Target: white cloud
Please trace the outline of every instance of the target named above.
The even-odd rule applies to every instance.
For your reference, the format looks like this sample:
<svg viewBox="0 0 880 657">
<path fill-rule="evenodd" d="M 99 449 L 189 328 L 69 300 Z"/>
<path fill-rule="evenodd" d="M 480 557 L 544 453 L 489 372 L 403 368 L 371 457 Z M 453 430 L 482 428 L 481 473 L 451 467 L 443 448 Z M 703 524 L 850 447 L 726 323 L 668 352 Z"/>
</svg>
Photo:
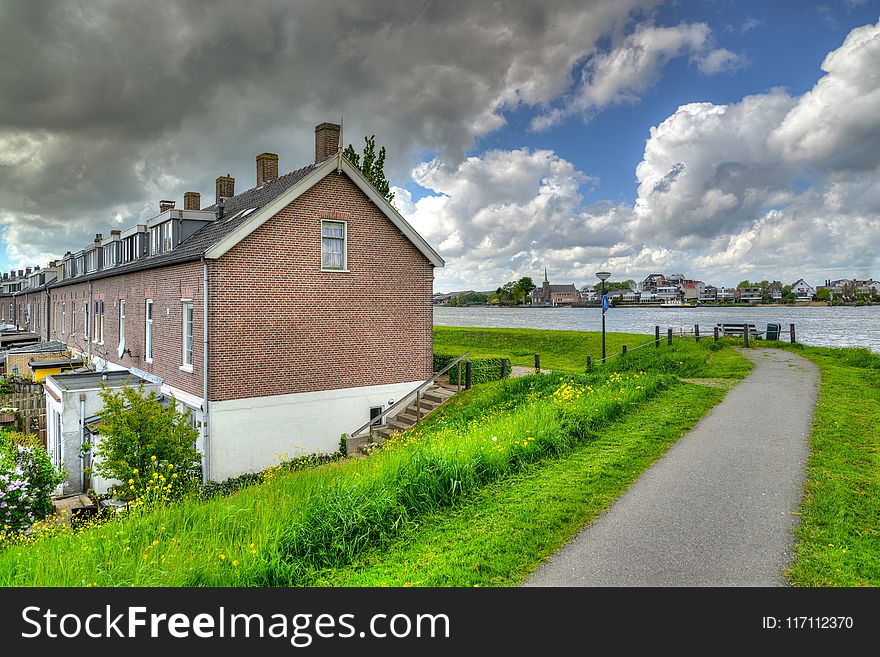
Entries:
<svg viewBox="0 0 880 657">
<path fill-rule="evenodd" d="M 683 23 L 669 27 L 645 23 L 638 25 L 633 32 L 614 45 L 609 52 L 594 52 L 585 63 L 580 84 L 561 106 L 535 118 L 532 122 L 533 129 L 540 130 L 548 128 L 567 116 L 582 114 L 588 117 L 593 113 L 607 106 L 636 102 L 657 80 L 662 69 L 671 59 L 688 54 L 702 73 L 712 74 L 738 67 L 744 62 L 737 54 L 725 49 L 711 49 L 711 29 L 704 23 Z"/>
</svg>

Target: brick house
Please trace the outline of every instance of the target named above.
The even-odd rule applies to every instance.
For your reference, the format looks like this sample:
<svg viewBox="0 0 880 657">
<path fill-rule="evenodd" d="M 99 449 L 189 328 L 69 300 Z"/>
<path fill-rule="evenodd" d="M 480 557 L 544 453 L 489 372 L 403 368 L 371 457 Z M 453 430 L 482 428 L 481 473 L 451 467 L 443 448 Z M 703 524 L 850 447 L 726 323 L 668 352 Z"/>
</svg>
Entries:
<svg viewBox="0 0 880 657">
<path fill-rule="evenodd" d="M 50 286 L 49 307 L 36 327 L 95 365 L 98 370 L 129 369 L 133 374 L 161 385 L 161 391 L 187 407 L 200 428 L 204 478 L 218 480 L 269 466 L 279 455 L 337 451 L 341 435 L 369 421 L 371 409 L 383 408 L 432 375 L 432 269 L 445 263 L 340 151 L 338 125 L 323 123 L 315 128 L 315 163 L 279 177 L 277 154 L 264 153 L 256 157 L 256 187 L 235 195 L 233 177 L 217 177 L 215 203 L 200 210 L 200 194 L 187 192 L 182 210 L 171 201 L 161 201 L 160 212 L 146 223 L 96 238 L 86 249 L 64 255 L 59 280 Z"/>
</svg>

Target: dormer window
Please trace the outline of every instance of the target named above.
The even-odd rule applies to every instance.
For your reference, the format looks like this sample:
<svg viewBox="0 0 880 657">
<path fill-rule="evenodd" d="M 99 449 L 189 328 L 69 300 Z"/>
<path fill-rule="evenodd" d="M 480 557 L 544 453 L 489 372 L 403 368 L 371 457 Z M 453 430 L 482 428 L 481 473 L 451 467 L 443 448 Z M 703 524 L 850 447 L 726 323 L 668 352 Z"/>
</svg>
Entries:
<svg viewBox="0 0 880 657">
<path fill-rule="evenodd" d="M 151 247 L 150 251 L 151 255 L 171 251 L 173 247 L 172 234 L 172 223 L 169 221 L 150 228 L 150 241 Z"/>
</svg>

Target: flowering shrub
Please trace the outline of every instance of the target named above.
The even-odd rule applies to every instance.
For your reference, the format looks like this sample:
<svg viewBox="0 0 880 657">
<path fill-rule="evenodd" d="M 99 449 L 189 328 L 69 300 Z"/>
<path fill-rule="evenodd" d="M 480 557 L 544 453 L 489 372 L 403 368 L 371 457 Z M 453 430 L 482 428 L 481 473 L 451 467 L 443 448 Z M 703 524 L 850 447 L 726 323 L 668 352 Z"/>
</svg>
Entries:
<svg viewBox="0 0 880 657">
<path fill-rule="evenodd" d="M 102 476 L 124 482 L 114 487 L 114 492 L 123 499 L 130 500 L 140 499 L 145 504 L 151 500 L 162 502 L 179 497 L 189 488 L 195 488 L 196 484 L 190 475 L 197 471 L 202 458 L 194 447 L 199 432 L 192 427 L 187 416 L 180 412 L 174 402 L 167 409 L 158 401 L 155 391 L 145 396 L 142 385 L 139 389 L 126 387 L 117 392 L 105 389 L 100 393 L 105 407 L 100 414 L 100 433 L 102 439 L 95 451 L 97 459 L 95 470 Z M 173 485 L 168 479 L 177 480 Z"/>
<path fill-rule="evenodd" d="M 0 434 L 0 535 L 12 534 L 20 532 L 35 522 L 45 517 L 52 511 L 51 494 L 53 490 L 64 478 L 63 474 L 52 465 L 49 455 L 34 436 L 13 432 Z"/>
</svg>

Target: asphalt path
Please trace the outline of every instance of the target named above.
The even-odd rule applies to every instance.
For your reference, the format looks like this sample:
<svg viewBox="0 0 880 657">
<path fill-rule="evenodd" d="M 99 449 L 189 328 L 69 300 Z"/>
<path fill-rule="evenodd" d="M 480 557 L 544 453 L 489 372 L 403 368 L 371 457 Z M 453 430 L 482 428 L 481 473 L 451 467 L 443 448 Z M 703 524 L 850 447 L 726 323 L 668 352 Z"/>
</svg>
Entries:
<svg viewBox="0 0 880 657">
<path fill-rule="evenodd" d="M 756 365 L 750 374 L 646 472 L 604 514 L 529 576 L 524 586 L 785 586 L 783 571 L 791 561 L 798 506 L 802 499 L 809 431 L 818 390 L 818 370 L 811 362 L 788 351 L 773 349 L 742 350 Z"/>
</svg>

